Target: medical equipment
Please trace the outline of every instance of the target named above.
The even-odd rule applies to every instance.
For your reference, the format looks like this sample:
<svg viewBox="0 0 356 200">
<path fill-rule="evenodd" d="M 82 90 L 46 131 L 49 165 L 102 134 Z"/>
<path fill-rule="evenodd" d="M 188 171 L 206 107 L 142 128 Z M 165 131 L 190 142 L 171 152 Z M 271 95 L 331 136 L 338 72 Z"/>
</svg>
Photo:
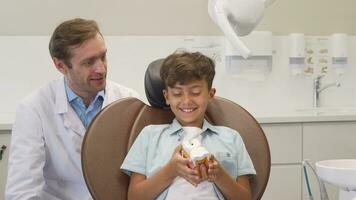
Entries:
<svg viewBox="0 0 356 200">
<path fill-rule="evenodd" d="M 320 200 L 329 200 L 329 199 L 325 186 L 324 182 L 321 180 L 317 174 L 317 173 L 312 165 L 309 160 L 303 160 L 302 162 L 304 175 L 305 177 L 306 184 L 309 196 L 309 200 L 313 200 L 314 198 L 311 192 L 310 182 L 308 181 L 310 180 L 307 172 L 307 167 L 306 169 L 307 165 L 312 171 L 317 178 L 319 186 L 320 196 Z"/>
<path fill-rule="evenodd" d="M 309 196 L 309 200 L 313 200 L 313 196 L 311 192 L 310 184 L 308 174 L 306 168 L 306 166 L 310 167 L 318 180 L 320 192 L 320 200 L 329 200 L 329 198 L 324 183 L 328 183 L 335 186 L 339 187 L 339 200 L 356 200 L 356 159 L 338 159 L 336 160 L 327 160 L 319 161 L 315 163 L 315 167 L 313 167 L 309 160 L 305 160 L 302 162 L 304 175 Z"/>
<path fill-rule="evenodd" d="M 209 0 L 208 7 L 208 11 L 209 15 L 212 19 L 220 28 L 223 32 L 228 40 L 239 52 L 244 58 L 248 58 L 252 53 L 245 45 L 240 39 L 239 36 L 244 36 L 250 34 L 260 21 L 262 19 L 265 7 L 271 4 L 275 0 Z"/>
<path fill-rule="evenodd" d="M 0 160 L 2 160 L 3 156 L 4 153 L 7 147 L 8 146 L 2 145 L 0 152 Z"/>
<path fill-rule="evenodd" d="M 306 182 L 307 189 L 309 198 L 309 200 L 313 200 L 314 199 L 312 194 L 310 184 L 308 175 L 306 165 L 304 164 L 304 160 L 303 163 L 303 169 L 304 175 Z"/>
<path fill-rule="evenodd" d="M 331 65 L 337 75 L 343 75 L 346 68 L 347 68 L 348 62 L 348 45 L 349 43 L 347 34 L 343 33 L 335 33 L 337 34 L 333 34 L 330 38 L 330 42 L 331 60 Z"/>
<path fill-rule="evenodd" d="M 306 57 L 305 50 L 305 37 L 303 33 L 293 33 L 289 35 L 289 65 L 291 69 L 291 73 L 298 76 L 303 74 L 303 71 L 306 65 L 305 62 L 305 55 Z"/>
<path fill-rule="evenodd" d="M 339 200 L 356 200 L 356 159 L 337 159 L 335 160 L 325 160 L 316 162 L 316 170 L 319 178 L 323 181 L 330 184 L 339 187 Z"/>
</svg>

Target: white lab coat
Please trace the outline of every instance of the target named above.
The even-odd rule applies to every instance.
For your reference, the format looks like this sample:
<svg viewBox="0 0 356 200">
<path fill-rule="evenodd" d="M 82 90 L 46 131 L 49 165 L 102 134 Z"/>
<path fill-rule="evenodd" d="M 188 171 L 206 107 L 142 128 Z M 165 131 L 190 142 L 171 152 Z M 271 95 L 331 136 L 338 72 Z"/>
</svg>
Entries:
<svg viewBox="0 0 356 200">
<path fill-rule="evenodd" d="M 16 119 L 12 131 L 9 161 L 8 176 L 5 194 L 6 200 L 26 200 L 30 199 L 53 200 L 86 200 L 91 198 L 82 174 L 81 163 L 81 148 L 82 142 L 85 132 L 85 128 L 77 115 L 68 102 L 65 91 L 64 82 L 63 78 L 59 80 L 51 82 L 26 98 L 17 106 Z M 137 93 L 130 89 L 109 81 L 107 82 L 103 107 L 118 99 L 126 97 L 138 97 Z"/>
</svg>

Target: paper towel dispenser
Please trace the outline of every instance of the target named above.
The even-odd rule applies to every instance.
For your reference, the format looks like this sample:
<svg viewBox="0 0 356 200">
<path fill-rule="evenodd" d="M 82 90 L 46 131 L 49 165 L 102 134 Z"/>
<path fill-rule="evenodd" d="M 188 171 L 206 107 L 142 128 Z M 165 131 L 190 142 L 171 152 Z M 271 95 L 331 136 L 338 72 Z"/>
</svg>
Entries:
<svg viewBox="0 0 356 200">
<path fill-rule="evenodd" d="M 272 67 L 272 32 L 268 31 L 254 31 L 249 35 L 241 38 L 244 44 L 248 45 L 248 46 L 251 51 L 250 57 L 246 59 L 232 46 L 228 40 L 225 40 L 225 61 L 226 73 L 230 74 L 245 78 L 249 80 L 264 80 L 265 76 L 271 71 Z"/>
</svg>

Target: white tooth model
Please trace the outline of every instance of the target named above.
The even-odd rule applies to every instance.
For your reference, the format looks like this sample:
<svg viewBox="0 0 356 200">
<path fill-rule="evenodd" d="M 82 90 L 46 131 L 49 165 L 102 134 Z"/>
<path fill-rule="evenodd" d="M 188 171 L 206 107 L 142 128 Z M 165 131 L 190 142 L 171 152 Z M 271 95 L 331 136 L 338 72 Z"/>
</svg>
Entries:
<svg viewBox="0 0 356 200">
<path fill-rule="evenodd" d="M 208 159 L 209 161 L 210 154 L 206 149 L 206 148 L 202 146 L 200 141 L 196 138 L 189 140 L 184 140 L 182 144 L 184 152 L 183 154 L 191 160 L 194 166 L 196 166 L 200 164 L 207 164 Z"/>
<path fill-rule="evenodd" d="M 203 164 L 207 167 L 205 168 L 208 169 L 208 162 L 210 158 L 210 154 L 205 147 L 202 146 L 201 141 L 201 135 L 202 129 L 201 129 L 197 127 L 183 127 L 184 135 L 184 137 L 182 145 L 183 149 L 182 153 L 184 157 L 189 158 L 192 162 L 194 167 L 198 165 Z"/>
</svg>

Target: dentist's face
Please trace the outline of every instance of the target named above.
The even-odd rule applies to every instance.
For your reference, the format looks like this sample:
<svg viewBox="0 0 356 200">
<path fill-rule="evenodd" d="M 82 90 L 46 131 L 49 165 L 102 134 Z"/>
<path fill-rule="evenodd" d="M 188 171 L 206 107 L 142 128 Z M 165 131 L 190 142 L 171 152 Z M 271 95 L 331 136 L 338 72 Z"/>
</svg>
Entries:
<svg viewBox="0 0 356 200">
<path fill-rule="evenodd" d="M 68 85 L 76 94 L 84 98 L 92 97 L 96 95 L 98 91 L 105 89 L 106 81 L 107 69 L 106 52 L 107 50 L 102 36 L 98 33 L 95 37 L 88 40 L 79 46 L 71 49 L 71 54 L 72 56 L 70 60 L 71 66 L 67 66 L 63 61 L 62 64 L 64 65 L 61 71 L 66 77 Z"/>
<path fill-rule="evenodd" d="M 173 87 L 168 87 L 164 92 L 165 99 L 167 104 L 169 104 L 171 109 L 175 116 L 182 126 L 187 126 L 202 127 L 203 122 L 205 114 L 209 101 L 214 97 L 215 93 L 215 89 L 208 89 L 208 85 L 205 80 L 197 80 L 183 85 L 177 84 Z"/>
</svg>

